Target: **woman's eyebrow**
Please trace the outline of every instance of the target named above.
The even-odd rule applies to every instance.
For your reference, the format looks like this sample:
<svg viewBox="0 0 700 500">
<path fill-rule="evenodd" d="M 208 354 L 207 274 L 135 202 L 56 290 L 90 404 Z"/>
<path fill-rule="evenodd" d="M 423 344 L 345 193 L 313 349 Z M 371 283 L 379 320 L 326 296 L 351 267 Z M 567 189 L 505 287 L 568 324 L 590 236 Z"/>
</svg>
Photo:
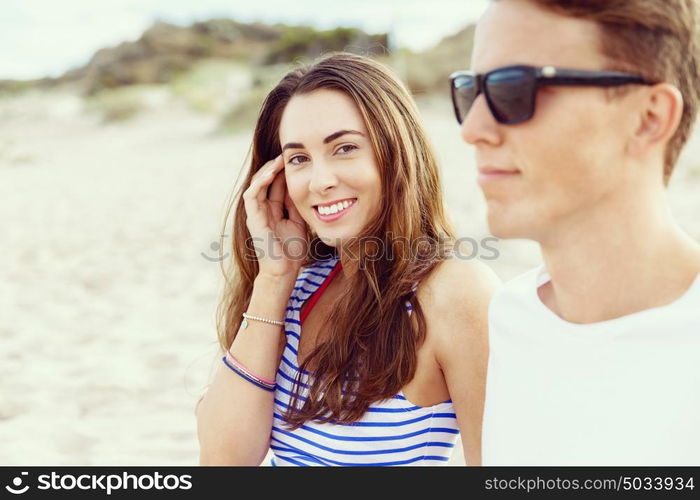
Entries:
<svg viewBox="0 0 700 500">
<path fill-rule="evenodd" d="M 340 137 L 347 134 L 354 134 L 359 135 L 364 137 L 364 133 L 354 130 L 340 130 L 326 137 L 323 141 L 324 144 L 327 144 Z"/>
<path fill-rule="evenodd" d="M 354 130 L 341 130 L 328 135 L 323 141 L 324 144 L 327 144 L 344 135 L 349 134 L 354 134 L 359 135 L 364 137 L 365 136 L 362 132 Z M 287 143 L 282 147 L 282 151 L 289 149 L 303 149 L 306 147 L 301 143 L 296 143 Z"/>
</svg>

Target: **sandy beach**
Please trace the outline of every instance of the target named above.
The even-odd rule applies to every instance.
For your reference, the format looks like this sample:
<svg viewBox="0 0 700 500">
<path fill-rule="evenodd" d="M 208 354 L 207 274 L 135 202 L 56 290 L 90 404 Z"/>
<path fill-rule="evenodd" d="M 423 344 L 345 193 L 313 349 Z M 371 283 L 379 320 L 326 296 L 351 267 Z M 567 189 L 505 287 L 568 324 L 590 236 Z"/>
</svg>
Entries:
<svg viewBox="0 0 700 500">
<path fill-rule="evenodd" d="M 3 259 L 0 269 L 0 464 L 8 465 L 197 465 L 198 446 L 193 408 L 219 361 L 214 320 L 222 279 L 213 244 L 217 242 L 227 199 L 247 155 L 252 132 L 218 135 L 214 116 L 196 112 L 169 94 L 154 87 L 151 107 L 128 121 L 105 124 L 84 109 L 83 101 L 73 89 L 38 91 L 0 99 L 0 249 Z M 421 111 L 440 160 L 448 206 L 460 235 L 478 240 L 488 235 L 484 202 L 477 185 L 472 149 L 463 143 L 446 97 L 420 101 Z M 700 136 L 697 132 L 681 159 L 669 191 L 671 206 L 681 225 L 700 241 Z M 499 259 L 487 261 L 502 279 L 508 279 L 539 263 L 539 251 L 531 241 L 498 241 Z M 458 443 L 451 464 L 464 463 Z"/>
</svg>

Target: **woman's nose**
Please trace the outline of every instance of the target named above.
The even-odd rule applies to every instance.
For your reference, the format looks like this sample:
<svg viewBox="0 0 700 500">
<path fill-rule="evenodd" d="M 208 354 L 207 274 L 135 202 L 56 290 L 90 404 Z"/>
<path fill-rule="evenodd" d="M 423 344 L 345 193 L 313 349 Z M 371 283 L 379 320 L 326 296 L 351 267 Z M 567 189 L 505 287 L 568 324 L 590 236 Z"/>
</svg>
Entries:
<svg viewBox="0 0 700 500">
<path fill-rule="evenodd" d="M 332 165 L 322 161 L 315 161 L 311 170 L 311 177 L 309 185 L 310 190 L 319 194 L 325 193 L 338 185 L 338 179 Z"/>
</svg>

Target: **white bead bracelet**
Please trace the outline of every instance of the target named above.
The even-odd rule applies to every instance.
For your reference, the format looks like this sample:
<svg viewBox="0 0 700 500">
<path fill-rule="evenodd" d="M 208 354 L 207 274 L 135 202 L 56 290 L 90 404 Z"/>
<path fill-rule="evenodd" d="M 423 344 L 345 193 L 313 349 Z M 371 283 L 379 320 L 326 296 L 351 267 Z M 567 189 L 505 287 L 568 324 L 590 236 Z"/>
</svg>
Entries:
<svg viewBox="0 0 700 500">
<path fill-rule="evenodd" d="M 248 325 L 248 319 L 281 326 L 284 326 L 284 322 L 269 319 L 255 316 L 246 313 L 242 313 L 244 319 L 241 324 L 241 328 L 245 329 Z"/>
</svg>

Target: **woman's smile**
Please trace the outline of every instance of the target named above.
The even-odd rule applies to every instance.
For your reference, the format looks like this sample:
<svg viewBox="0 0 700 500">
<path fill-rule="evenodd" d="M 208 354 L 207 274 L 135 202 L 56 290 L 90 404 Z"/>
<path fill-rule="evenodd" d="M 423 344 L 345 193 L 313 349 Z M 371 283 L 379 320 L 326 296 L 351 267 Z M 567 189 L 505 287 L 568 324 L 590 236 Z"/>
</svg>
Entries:
<svg viewBox="0 0 700 500">
<path fill-rule="evenodd" d="M 323 222 L 332 222 L 336 221 L 345 215 L 357 202 L 357 198 L 347 198 L 349 199 L 340 200 L 313 206 L 314 212 L 319 220 Z"/>
</svg>

